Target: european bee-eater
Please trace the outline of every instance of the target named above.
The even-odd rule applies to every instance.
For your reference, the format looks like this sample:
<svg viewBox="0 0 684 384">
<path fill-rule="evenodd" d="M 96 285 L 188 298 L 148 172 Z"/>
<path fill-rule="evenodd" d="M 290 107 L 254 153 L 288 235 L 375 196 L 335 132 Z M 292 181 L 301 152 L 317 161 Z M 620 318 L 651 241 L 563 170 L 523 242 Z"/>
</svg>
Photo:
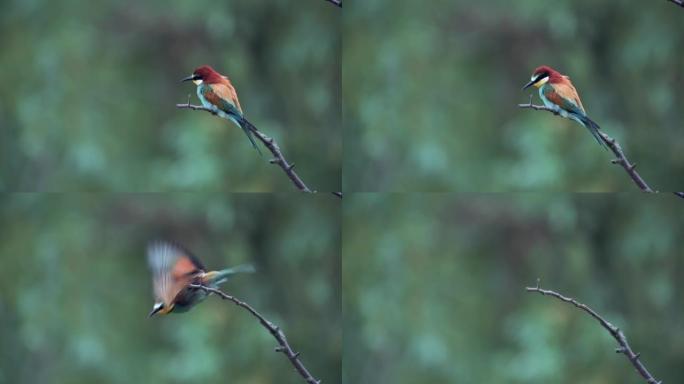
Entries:
<svg viewBox="0 0 684 384">
<path fill-rule="evenodd" d="M 190 287 L 190 285 L 201 285 L 212 288 L 216 288 L 233 274 L 247 272 L 255 272 L 251 265 L 243 265 L 223 270 L 206 272 L 201 262 L 192 254 L 178 245 L 167 242 L 154 242 L 149 244 L 147 251 L 148 262 L 153 276 L 153 286 L 155 298 L 155 303 L 149 315 L 150 317 L 156 314 L 167 314 L 171 312 L 185 312 L 206 298 L 208 293 L 201 289 Z"/>
<path fill-rule="evenodd" d="M 212 110 L 219 116 L 230 120 L 239 126 L 245 133 L 249 139 L 253 147 L 261 154 L 252 136 L 252 133 L 249 128 L 249 123 L 244 117 L 237 95 L 236 91 L 227 76 L 222 75 L 206 64 L 195 69 L 191 75 L 181 80 L 184 81 L 193 81 L 197 86 L 197 95 L 203 106 Z"/>
<path fill-rule="evenodd" d="M 598 131 L 600 127 L 588 117 L 577 92 L 570 80 L 570 78 L 547 66 L 540 66 L 534 70 L 530 81 L 523 88 L 523 90 L 533 86 L 539 89 L 539 95 L 545 106 L 554 110 L 562 116 L 576 121 L 588 129 L 601 146 L 607 148 Z"/>
</svg>

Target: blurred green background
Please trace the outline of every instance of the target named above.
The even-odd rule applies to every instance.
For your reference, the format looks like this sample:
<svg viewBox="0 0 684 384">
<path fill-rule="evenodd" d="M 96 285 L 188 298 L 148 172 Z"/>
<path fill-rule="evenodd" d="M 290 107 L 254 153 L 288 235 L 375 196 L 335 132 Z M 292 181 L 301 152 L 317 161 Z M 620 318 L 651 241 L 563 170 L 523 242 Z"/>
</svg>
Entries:
<svg viewBox="0 0 684 384">
<path fill-rule="evenodd" d="M 209 269 L 253 263 L 258 272 L 236 276 L 222 286 L 224 291 L 245 301 L 284 330 L 289 342 L 313 374 L 325 383 L 341 382 L 341 319 L 340 202 L 333 196 L 312 197 L 291 193 L 265 196 L 198 194 L 155 195 L 33 194 L 0 195 L 0 383 L 299 383 L 303 382 L 284 355 L 273 351 L 277 342 L 246 310 L 212 296 L 188 313 L 148 318 L 153 302 L 151 281 L 144 252 L 148 241 L 159 238 L 175 240 L 193 251 Z"/>
<path fill-rule="evenodd" d="M 342 158 L 340 60 L 340 9 L 321 0 L 186 1 L 182 0 L 151 1 L 113 0 L 89 2 L 77 1 L 5 0 L 0 13 L 0 161 L 0 191 L 289 191 L 295 189 L 280 169 L 269 164 L 268 150 L 260 158 L 238 127 L 204 112 L 177 109 L 174 104 L 187 102 L 189 94 L 196 105 L 195 85 L 178 82 L 200 65 L 208 64 L 230 77 L 237 90 L 246 117 L 262 131 L 276 139 L 288 160 L 297 164 L 297 172 L 311 188 L 321 191 L 340 191 Z"/>
<path fill-rule="evenodd" d="M 594 384 L 643 382 L 625 357 L 614 352 L 617 343 L 598 323 L 582 311 L 552 298 L 525 292 L 525 286 L 534 286 L 540 277 L 542 286 L 579 299 L 625 331 L 631 345 L 658 380 L 668 383 L 684 383 L 681 365 L 684 355 L 684 263 L 681 230 L 684 211 L 681 200 L 673 196 L 644 197 L 635 193 L 611 195 L 578 194 L 468 195 L 453 196 L 438 194 L 423 196 L 365 194 L 345 196 L 343 219 L 343 324 L 344 340 L 343 383 L 579 383 Z"/>
<path fill-rule="evenodd" d="M 638 170 L 655 190 L 682 190 L 681 176 L 684 172 L 684 136 L 682 132 L 684 89 L 684 10 L 666 1 L 524 0 L 512 2 L 507 0 L 433 0 L 428 7 L 420 0 L 364 0 L 345 8 L 343 23 L 344 138 L 345 150 L 343 183 L 345 190 L 372 191 L 631 191 L 636 189 L 624 171 L 611 164 L 612 154 L 601 149 L 584 127 L 545 112 L 518 109 L 517 104 L 528 102 L 531 93 L 540 104 L 536 91 L 520 91 L 538 65 L 547 64 L 572 77 L 588 113 L 610 135 L 618 140 L 630 159 L 638 164 Z"/>
</svg>

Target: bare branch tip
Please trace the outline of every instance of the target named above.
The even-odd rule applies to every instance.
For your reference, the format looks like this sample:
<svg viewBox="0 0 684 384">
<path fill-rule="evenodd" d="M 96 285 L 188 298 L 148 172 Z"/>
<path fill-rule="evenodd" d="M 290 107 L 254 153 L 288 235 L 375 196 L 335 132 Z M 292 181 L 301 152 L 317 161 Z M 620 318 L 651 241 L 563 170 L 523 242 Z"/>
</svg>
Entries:
<svg viewBox="0 0 684 384">
<path fill-rule="evenodd" d="M 629 345 L 625 336 L 621 331 L 619 327 L 613 325 L 587 306 L 572 298 L 568 298 L 557 292 L 549 290 L 544 291 L 538 288 L 538 291 L 542 294 L 552 296 L 562 301 L 573 305 L 586 313 L 595 319 L 598 320 L 602 327 L 607 330 L 618 343 L 619 347 L 615 348 L 615 352 L 624 354 L 632 364 L 638 373 L 650 383 L 654 384 L 658 382 L 640 361 L 638 361 L 640 354 L 634 353 Z M 540 284 L 538 279 L 538 287 Z"/>
</svg>

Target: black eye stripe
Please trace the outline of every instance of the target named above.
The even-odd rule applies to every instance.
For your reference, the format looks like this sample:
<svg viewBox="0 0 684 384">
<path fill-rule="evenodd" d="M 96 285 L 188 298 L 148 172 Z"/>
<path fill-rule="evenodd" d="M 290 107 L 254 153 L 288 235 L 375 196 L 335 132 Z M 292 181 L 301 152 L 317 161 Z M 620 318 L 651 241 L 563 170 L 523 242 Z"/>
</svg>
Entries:
<svg viewBox="0 0 684 384">
<path fill-rule="evenodd" d="M 535 78 L 535 83 L 546 77 L 548 77 L 550 76 L 549 72 L 544 72 L 540 74 Z"/>
</svg>

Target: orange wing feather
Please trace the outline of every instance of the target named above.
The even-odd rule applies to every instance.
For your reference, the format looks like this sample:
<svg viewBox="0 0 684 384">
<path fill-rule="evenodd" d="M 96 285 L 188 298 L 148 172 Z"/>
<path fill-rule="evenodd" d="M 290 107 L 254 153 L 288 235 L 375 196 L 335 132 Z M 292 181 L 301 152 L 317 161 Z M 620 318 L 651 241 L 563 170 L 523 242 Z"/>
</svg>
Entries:
<svg viewBox="0 0 684 384">
<path fill-rule="evenodd" d="M 552 84 L 554 90 L 557 95 L 567 100 L 571 101 L 582 110 L 583 114 L 585 112 L 584 108 L 580 99 L 578 93 L 575 88 L 572 84 L 567 76 L 563 76 L 565 82 L 556 83 Z M 553 102 L 559 105 L 563 105 L 562 101 L 558 100 L 554 100 L 550 98 Z"/>
<path fill-rule="evenodd" d="M 207 100 L 216 105 L 221 105 L 220 99 L 224 100 L 234 105 L 241 114 L 243 113 L 239 102 L 237 94 L 235 89 L 227 78 L 221 78 L 225 80 L 219 83 L 215 83 L 209 84 L 213 92 L 208 93 L 204 96 L 208 99 Z"/>
</svg>

